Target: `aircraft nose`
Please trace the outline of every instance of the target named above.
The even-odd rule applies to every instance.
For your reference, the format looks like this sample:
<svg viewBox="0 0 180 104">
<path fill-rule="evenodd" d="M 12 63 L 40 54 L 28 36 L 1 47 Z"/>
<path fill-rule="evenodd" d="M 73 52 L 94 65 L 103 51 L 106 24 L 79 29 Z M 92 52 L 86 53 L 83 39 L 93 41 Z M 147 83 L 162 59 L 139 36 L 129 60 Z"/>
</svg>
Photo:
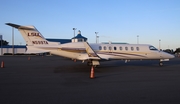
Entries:
<svg viewBox="0 0 180 104">
<path fill-rule="evenodd" d="M 165 58 L 170 59 L 176 57 L 174 55 L 164 52 L 161 53 L 161 54 L 163 58 Z"/>
<path fill-rule="evenodd" d="M 175 58 L 175 56 L 171 54 L 169 54 L 170 56 L 168 57 L 172 58 Z"/>
</svg>

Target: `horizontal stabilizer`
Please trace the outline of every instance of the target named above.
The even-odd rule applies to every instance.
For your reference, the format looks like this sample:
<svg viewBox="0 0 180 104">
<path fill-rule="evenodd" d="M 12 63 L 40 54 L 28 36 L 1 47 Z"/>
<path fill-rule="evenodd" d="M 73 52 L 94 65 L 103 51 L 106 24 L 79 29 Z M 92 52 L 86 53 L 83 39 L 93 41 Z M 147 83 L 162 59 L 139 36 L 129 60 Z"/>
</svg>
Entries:
<svg viewBox="0 0 180 104">
<path fill-rule="evenodd" d="M 6 23 L 6 25 L 8 25 L 17 29 L 32 30 L 35 30 L 35 28 L 32 28 L 27 26 L 23 26 L 11 23 Z"/>
</svg>

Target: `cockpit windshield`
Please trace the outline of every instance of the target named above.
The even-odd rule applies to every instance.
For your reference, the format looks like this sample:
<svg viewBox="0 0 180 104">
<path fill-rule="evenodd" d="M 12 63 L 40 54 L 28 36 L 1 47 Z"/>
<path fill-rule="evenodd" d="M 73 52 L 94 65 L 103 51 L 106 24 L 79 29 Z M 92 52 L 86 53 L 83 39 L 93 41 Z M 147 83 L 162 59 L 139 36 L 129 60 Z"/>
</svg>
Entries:
<svg viewBox="0 0 180 104">
<path fill-rule="evenodd" d="M 158 50 L 153 46 L 149 46 L 149 49 L 152 50 Z"/>
</svg>

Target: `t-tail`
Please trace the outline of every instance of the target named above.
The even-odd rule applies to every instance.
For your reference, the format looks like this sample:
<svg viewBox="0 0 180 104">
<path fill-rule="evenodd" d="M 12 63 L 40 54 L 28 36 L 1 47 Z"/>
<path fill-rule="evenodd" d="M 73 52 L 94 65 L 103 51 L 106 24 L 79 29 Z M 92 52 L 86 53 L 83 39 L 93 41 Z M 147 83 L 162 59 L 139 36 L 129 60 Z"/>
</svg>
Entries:
<svg viewBox="0 0 180 104">
<path fill-rule="evenodd" d="M 36 51 L 33 49 L 36 47 L 42 46 L 59 45 L 59 43 L 55 42 L 51 42 L 47 41 L 37 29 L 33 26 L 23 26 L 11 23 L 7 23 L 5 24 L 15 28 L 19 30 L 24 39 L 26 43 L 26 45 L 28 49 L 27 51 L 30 51 L 26 53 L 32 52 L 30 53 L 39 53 L 48 52 L 46 49 L 46 51 L 43 49 L 38 48 L 39 51 Z M 37 48 L 35 49 L 37 50 Z"/>
</svg>

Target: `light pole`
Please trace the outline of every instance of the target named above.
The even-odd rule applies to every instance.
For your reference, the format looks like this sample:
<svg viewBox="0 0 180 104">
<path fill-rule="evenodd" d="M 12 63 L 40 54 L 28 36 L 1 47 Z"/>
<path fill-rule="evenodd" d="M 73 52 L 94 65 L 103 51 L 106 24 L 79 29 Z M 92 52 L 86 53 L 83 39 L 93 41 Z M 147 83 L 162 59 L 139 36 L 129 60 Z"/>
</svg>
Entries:
<svg viewBox="0 0 180 104">
<path fill-rule="evenodd" d="M 75 36 L 75 30 L 78 28 L 73 28 L 74 32 L 74 38 Z M 74 41 L 75 43 L 75 38 Z"/>
<path fill-rule="evenodd" d="M 98 37 L 97 36 L 98 32 L 95 32 L 96 36 L 96 42 L 97 44 L 97 39 Z"/>
<path fill-rule="evenodd" d="M 161 50 L 161 40 L 159 38 L 159 50 Z"/>
<path fill-rule="evenodd" d="M 2 40 L 3 41 L 2 35 L 0 35 L 1 45 L 1 55 L 3 55 L 2 46 L 2 42 L 3 44 Z"/>
<path fill-rule="evenodd" d="M 14 28 L 12 26 L 12 55 L 14 55 Z"/>
<path fill-rule="evenodd" d="M 137 35 L 137 44 L 139 44 L 139 35 Z"/>
<path fill-rule="evenodd" d="M 99 43 L 99 36 L 97 36 L 97 43 Z"/>
</svg>

